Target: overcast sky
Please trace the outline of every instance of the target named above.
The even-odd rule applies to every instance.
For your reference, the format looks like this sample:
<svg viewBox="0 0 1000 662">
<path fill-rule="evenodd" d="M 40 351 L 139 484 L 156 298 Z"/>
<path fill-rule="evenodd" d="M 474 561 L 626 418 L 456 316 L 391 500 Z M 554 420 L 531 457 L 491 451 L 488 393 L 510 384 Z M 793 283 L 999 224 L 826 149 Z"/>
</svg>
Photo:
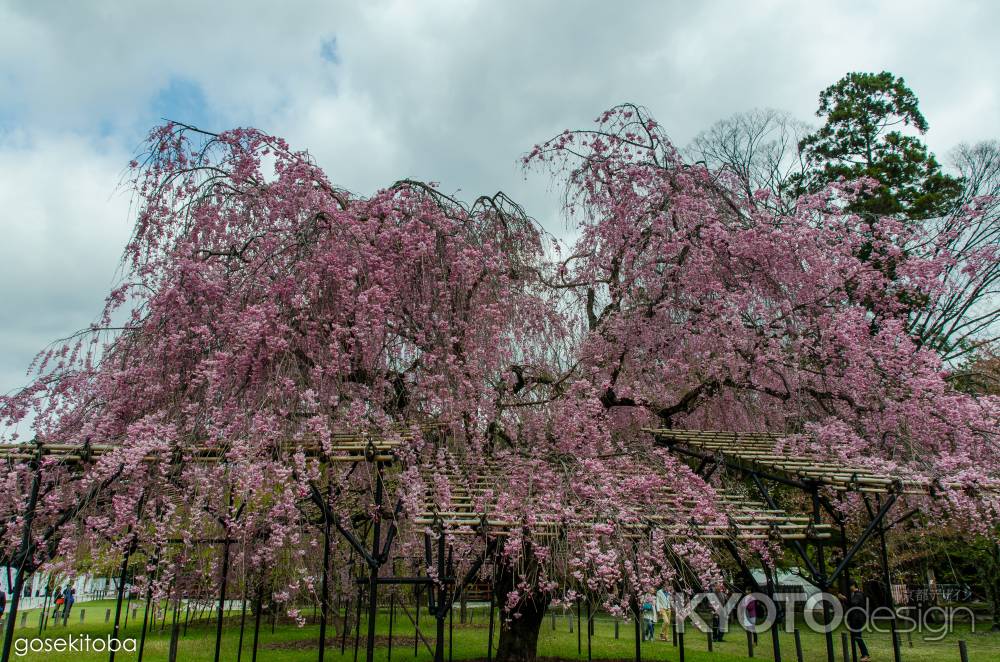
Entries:
<svg viewBox="0 0 1000 662">
<path fill-rule="evenodd" d="M 215 130 L 252 124 L 310 151 L 337 184 L 365 194 L 405 176 L 430 180 L 466 198 L 503 189 L 551 230 L 560 230 L 556 193 L 542 175 L 524 177 L 516 160 L 534 144 L 565 128 L 586 127 L 602 110 L 625 100 L 644 104 L 681 146 L 717 120 L 754 107 L 775 107 L 812 121 L 819 91 L 849 71 L 890 71 L 903 76 L 918 96 L 931 128 L 926 140 L 942 158 L 959 142 L 1000 137 L 1000 49 L 995 42 L 1000 6 L 993 2 L 612 2 L 377 2 L 283 1 L 193 2 L 0 0 L 0 393 L 25 383 L 27 363 L 45 344 L 92 322 L 110 286 L 131 224 L 128 192 L 117 189 L 123 170 L 147 130 L 165 116 Z"/>
</svg>

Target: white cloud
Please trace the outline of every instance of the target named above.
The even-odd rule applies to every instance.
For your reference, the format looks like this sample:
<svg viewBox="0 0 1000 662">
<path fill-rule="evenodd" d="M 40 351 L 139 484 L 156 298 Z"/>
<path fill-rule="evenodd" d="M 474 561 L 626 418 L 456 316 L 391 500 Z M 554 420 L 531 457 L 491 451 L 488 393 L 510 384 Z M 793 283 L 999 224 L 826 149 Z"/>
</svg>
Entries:
<svg viewBox="0 0 1000 662">
<path fill-rule="evenodd" d="M 564 128 L 586 125 L 604 108 L 626 99 L 646 105 L 680 144 L 732 112 L 763 106 L 782 108 L 810 120 L 819 91 L 850 70 L 889 70 L 904 76 L 918 94 L 932 129 L 927 141 L 941 155 L 958 142 L 1000 136 L 995 27 L 1000 11 L 993 3 L 852 3 L 734 2 L 693 3 L 505 2 L 212 2 L 0 2 L 0 128 L 0 215 L 4 240 L 0 253 L 5 310 L 0 338 L 7 348 L 0 368 L 0 392 L 14 386 L 12 371 L 48 341 L 88 322 L 99 308 L 128 229 L 127 196 L 112 195 L 123 167 L 145 130 L 165 114 L 215 129 L 252 123 L 310 150 L 338 184 L 365 193 L 405 176 L 434 180 L 467 197 L 504 188 L 551 228 L 560 231 L 556 195 L 543 175 L 525 179 L 515 160 L 533 144 Z M 194 97 L 183 104 L 164 90 L 190 89 Z"/>
<path fill-rule="evenodd" d="M 127 194 L 116 190 L 122 170 L 122 153 L 110 152 L 100 144 L 74 136 L 34 138 L 22 135 L 8 136 L 0 153 L 0 222 L 3 239 L 0 243 L 0 279 L 3 303 L 0 308 L 0 339 L 5 347 L 0 359 L 0 388 L 4 392 L 25 382 L 25 371 L 32 356 L 48 342 L 78 330 L 93 321 L 113 281 L 119 257 L 129 232 Z"/>
</svg>

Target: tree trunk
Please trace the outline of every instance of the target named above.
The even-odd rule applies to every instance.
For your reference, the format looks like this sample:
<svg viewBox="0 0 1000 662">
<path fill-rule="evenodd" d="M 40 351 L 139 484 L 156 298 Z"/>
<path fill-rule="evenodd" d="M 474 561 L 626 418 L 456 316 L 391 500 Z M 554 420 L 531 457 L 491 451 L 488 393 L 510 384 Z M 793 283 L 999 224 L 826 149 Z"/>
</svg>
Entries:
<svg viewBox="0 0 1000 662">
<path fill-rule="evenodd" d="M 504 622 L 500 633 L 498 650 L 495 658 L 497 662 L 532 662 L 536 660 L 538 636 L 546 609 L 546 605 L 533 601 L 529 601 L 521 606 L 520 617 L 512 619 L 508 622 Z"/>
<path fill-rule="evenodd" d="M 499 638 L 499 646 L 495 658 L 496 662 L 532 662 L 536 661 L 538 636 L 548 604 L 549 597 L 537 597 L 522 599 L 517 610 L 518 616 L 503 620 Z M 516 580 L 509 568 L 504 568 L 498 575 L 494 588 L 496 603 L 501 606 L 506 604 L 508 591 L 520 582 L 520 577 Z"/>
</svg>

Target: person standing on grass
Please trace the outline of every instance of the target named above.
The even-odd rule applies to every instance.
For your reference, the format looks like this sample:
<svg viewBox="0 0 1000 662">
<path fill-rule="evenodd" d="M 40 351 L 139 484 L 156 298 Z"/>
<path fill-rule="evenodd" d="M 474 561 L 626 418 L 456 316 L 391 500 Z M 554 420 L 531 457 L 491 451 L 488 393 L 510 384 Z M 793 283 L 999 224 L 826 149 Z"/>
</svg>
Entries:
<svg viewBox="0 0 1000 662">
<path fill-rule="evenodd" d="M 63 587 L 58 585 L 53 595 L 55 607 L 52 616 L 52 618 L 58 622 L 65 601 L 63 597 Z"/>
<path fill-rule="evenodd" d="M 654 629 L 656 620 L 655 599 L 652 595 L 646 595 L 642 605 L 642 616 L 643 620 L 642 637 L 643 641 L 651 641 L 655 638 Z"/>
<path fill-rule="evenodd" d="M 742 614 L 741 619 L 743 628 L 752 634 L 752 639 L 754 644 L 758 644 L 758 633 L 756 632 L 757 614 L 757 601 L 753 598 L 751 590 L 747 589 L 741 603 L 741 608 Z"/>
<path fill-rule="evenodd" d="M 852 642 L 856 645 L 861 656 L 858 662 L 870 662 L 869 651 L 863 637 L 863 631 L 868 623 L 868 599 L 865 593 L 861 590 L 856 582 L 850 581 L 849 594 L 845 600 L 846 620 Z"/>
<path fill-rule="evenodd" d="M 7 599 L 6 594 L 3 590 L 0 590 L 0 621 L 2 621 L 6 606 Z"/>
<path fill-rule="evenodd" d="M 63 614 L 63 618 L 64 622 L 68 620 L 72 607 L 75 601 L 75 590 L 73 589 L 71 584 L 68 583 L 63 594 L 64 601 Z"/>
<path fill-rule="evenodd" d="M 655 599 L 655 605 L 658 616 L 662 623 L 659 639 L 662 641 L 667 641 L 671 626 L 672 618 L 672 603 L 670 594 L 663 586 L 656 592 Z"/>
</svg>

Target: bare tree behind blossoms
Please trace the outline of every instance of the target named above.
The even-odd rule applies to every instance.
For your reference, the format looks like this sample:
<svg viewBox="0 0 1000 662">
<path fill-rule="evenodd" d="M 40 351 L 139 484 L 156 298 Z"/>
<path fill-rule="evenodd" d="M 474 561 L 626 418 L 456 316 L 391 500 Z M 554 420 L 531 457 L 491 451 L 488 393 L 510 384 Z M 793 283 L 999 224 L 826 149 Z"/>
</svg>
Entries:
<svg viewBox="0 0 1000 662">
<path fill-rule="evenodd" d="M 995 140 L 957 147 L 952 157 L 963 186 L 958 210 L 947 217 L 928 221 L 928 242 L 915 244 L 907 249 L 934 257 L 943 253 L 953 258 L 942 270 L 941 279 L 947 281 L 947 286 L 932 294 L 926 305 L 911 316 L 910 331 L 923 345 L 933 348 L 948 362 L 959 364 L 977 353 L 997 351 L 997 342 L 1000 337 L 1000 278 L 1000 144 Z"/>
<path fill-rule="evenodd" d="M 896 248 L 931 261 L 947 254 L 950 263 L 943 266 L 938 277 L 949 282 L 948 286 L 927 292 L 923 298 L 912 302 L 907 331 L 923 346 L 935 350 L 951 367 L 966 363 L 970 353 L 986 351 L 998 341 L 997 321 L 1000 316 L 1000 179 L 1000 148 L 995 140 L 970 145 L 960 145 L 950 159 L 963 190 L 954 210 L 943 217 L 909 218 L 901 220 L 922 226 L 913 236 L 901 235 Z M 766 205 L 786 213 L 802 199 L 795 191 L 795 180 L 816 167 L 798 145 L 811 127 L 778 110 L 757 109 L 725 118 L 697 136 L 684 153 L 686 161 L 702 163 L 717 174 L 719 185 L 754 206 Z"/>
<path fill-rule="evenodd" d="M 345 528 L 383 518 L 372 509 L 373 472 L 324 462 L 338 430 L 358 430 L 396 439 L 402 468 L 385 485 L 399 504 L 401 553 L 417 556 L 426 498 L 447 511 L 453 463 L 494 479 L 477 504 L 509 527 L 495 567 L 497 598 L 510 617 L 501 632 L 499 660 L 534 659 L 539 625 L 548 606 L 582 595 L 621 616 L 634 610 L 641 595 L 666 581 L 713 589 L 722 579 L 711 545 L 697 531 L 726 524 L 713 487 L 639 431 L 649 425 L 786 431 L 821 455 L 847 458 L 898 476 L 945 479 L 947 498 L 922 506 L 982 528 L 998 520 L 998 503 L 975 488 L 1000 469 L 998 401 L 953 390 L 938 354 L 910 340 L 905 301 L 928 299 L 953 286 L 942 274 L 951 254 L 900 253 L 893 278 L 856 256 L 863 242 L 891 254 L 901 243 L 929 245 L 937 239 L 893 219 L 861 219 L 844 208 L 866 182 L 840 182 L 784 205 L 759 204 L 767 195 L 732 182 L 726 169 L 686 163 L 645 109 L 628 104 L 607 111 L 587 130 L 564 132 L 530 151 L 524 164 L 556 172 L 567 184 L 567 210 L 581 237 L 568 248 L 544 236 L 522 209 L 501 193 L 466 204 L 423 182 L 403 181 L 363 198 L 332 184 L 306 154 L 254 129 L 210 134 L 172 123 L 153 132 L 146 156 L 133 164 L 140 213 L 126 253 L 125 280 L 111 295 L 96 327 L 40 356 L 35 383 L 0 402 L 4 423 L 17 423 L 34 413 L 33 434 L 43 442 L 106 443 L 113 448 L 81 472 L 48 472 L 33 539 L 33 563 L 72 558 L 88 549 L 138 553 L 168 568 L 156 589 L 169 594 L 190 572 L 208 581 L 219 569 L 193 550 L 199 538 L 239 540 L 252 576 L 282 579 L 272 599 L 289 610 L 316 591 L 317 501 Z M 4 477 L 6 494 L 26 495 L 32 472 L 20 465 Z M 460 565 L 469 565 L 476 542 L 448 531 Z M 8 498 L 1 522 L 19 523 L 25 501 Z M 755 541 L 747 550 L 770 559 L 767 541 Z M 441 432 L 427 436 L 412 423 L 436 423 Z M 336 567 L 350 568 L 350 554 L 341 546 Z M 347 569 L 337 590 L 357 590 Z M 202 462 L 204 447 L 215 449 L 219 462 Z M 3 535 L 4 554 L 12 553 L 15 541 Z"/>
<path fill-rule="evenodd" d="M 589 332 L 580 344 L 577 389 L 586 384 L 595 398 L 618 417 L 635 410 L 669 425 L 744 427 L 766 421 L 785 429 L 808 428 L 832 450 L 936 474 L 944 468 L 979 471 L 966 453 L 973 447 L 996 458 L 996 399 L 968 397 L 951 389 L 940 357 L 909 338 L 906 300 L 924 299 L 954 286 L 943 276 L 952 256 L 944 246 L 936 254 L 902 252 L 899 246 L 939 241 L 927 228 L 884 217 L 871 223 L 845 210 L 845 203 L 868 183 L 842 182 L 813 195 L 802 195 L 788 214 L 753 204 L 760 192 L 720 185 L 719 173 L 684 161 L 643 108 L 625 104 L 601 115 L 594 130 L 567 131 L 536 147 L 525 161 L 561 173 L 569 184 L 568 210 L 580 225 L 581 237 L 557 264 L 549 284 L 577 303 L 577 316 Z M 868 242 L 900 259 L 892 278 L 857 256 L 859 246 Z M 956 217 L 956 223 L 974 224 L 975 215 Z"/>
<path fill-rule="evenodd" d="M 791 182 L 793 177 L 808 169 L 808 157 L 799 150 L 799 143 L 811 130 L 810 126 L 785 112 L 773 109 L 755 109 L 721 120 L 699 134 L 685 151 L 686 158 L 692 162 L 701 162 L 711 171 L 726 175 L 722 182 L 737 187 L 733 195 L 787 212 L 796 199 Z M 770 194 L 764 199 L 759 193 L 764 190 Z"/>
</svg>

